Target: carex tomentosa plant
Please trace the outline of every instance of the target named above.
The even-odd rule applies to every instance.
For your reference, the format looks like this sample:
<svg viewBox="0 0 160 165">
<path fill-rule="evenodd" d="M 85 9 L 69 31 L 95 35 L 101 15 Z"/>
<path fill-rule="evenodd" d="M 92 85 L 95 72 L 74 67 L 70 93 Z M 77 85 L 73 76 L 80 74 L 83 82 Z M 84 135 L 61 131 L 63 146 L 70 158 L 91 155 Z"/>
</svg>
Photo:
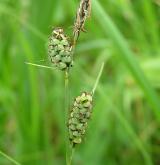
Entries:
<svg viewBox="0 0 160 165">
<path fill-rule="evenodd" d="M 93 97 L 94 93 L 99 81 L 104 66 L 104 62 L 102 65 L 93 88 L 92 91 L 88 92 L 83 92 L 78 96 L 76 97 L 72 107 L 69 107 L 69 73 L 70 69 L 73 65 L 73 63 L 74 49 L 78 40 L 81 31 L 85 31 L 84 27 L 85 25 L 86 20 L 90 17 L 91 13 L 91 0 L 80 0 L 79 6 L 77 10 L 75 19 L 74 24 L 72 40 L 65 34 L 63 28 L 59 27 L 53 29 L 49 37 L 48 44 L 48 55 L 50 60 L 54 67 L 55 68 L 59 70 L 64 71 L 65 89 L 65 119 L 64 126 L 65 130 L 66 152 L 66 163 L 67 165 L 71 165 L 73 154 L 73 152 L 76 146 L 77 145 L 81 143 L 85 134 L 88 124 L 89 119 L 91 118 L 93 103 Z M 50 68 L 52 67 L 43 66 L 30 63 L 26 63 L 32 65 Z"/>
<path fill-rule="evenodd" d="M 69 89 L 68 85 L 69 81 L 69 71 L 72 65 L 73 65 L 73 61 L 74 49 L 78 40 L 81 31 L 85 31 L 84 28 L 85 23 L 87 18 L 89 18 L 91 11 L 91 0 L 81 0 L 78 8 L 77 11 L 74 23 L 73 34 L 72 45 L 68 37 L 64 34 L 64 30 L 61 28 L 54 28 L 49 38 L 49 39 L 48 51 L 51 62 L 55 65 L 54 66 L 60 70 L 65 71 L 65 126 L 66 154 L 66 161 L 67 165 L 70 165 L 72 160 L 73 152 L 76 145 L 76 144 L 80 144 L 84 135 L 88 124 L 87 124 L 91 116 L 92 110 L 92 105 L 93 95 L 99 79 L 103 69 L 103 65 L 102 67 L 92 92 L 83 92 L 80 96 L 76 97 L 73 105 L 71 109 L 69 106 Z"/>
</svg>

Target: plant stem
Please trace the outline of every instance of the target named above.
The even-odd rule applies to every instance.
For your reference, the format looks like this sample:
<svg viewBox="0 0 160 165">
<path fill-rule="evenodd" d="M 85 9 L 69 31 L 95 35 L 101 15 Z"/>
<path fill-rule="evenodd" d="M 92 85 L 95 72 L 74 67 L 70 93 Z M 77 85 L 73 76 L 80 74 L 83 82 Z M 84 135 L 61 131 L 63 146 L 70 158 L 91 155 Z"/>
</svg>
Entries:
<svg viewBox="0 0 160 165">
<path fill-rule="evenodd" d="M 0 150 L 0 154 L 11 162 L 16 165 L 22 165 L 19 163 L 15 160 L 1 151 Z"/>
<path fill-rule="evenodd" d="M 65 123 L 64 121 L 65 127 L 64 125 L 65 130 L 65 134 L 66 150 L 66 163 L 67 165 L 71 165 L 72 157 L 70 153 L 70 146 L 68 133 L 68 129 L 67 124 L 68 120 L 69 104 L 69 70 L 68 68 L 65 72 Z"/>
<path fill-rule="evenodd" d="M 75 147 L 72 146 L 71 151 L 69 163 L 69 165 L 73 164 L 72 163 L 73 156 L 75 151 Z"/>
<path fill-rule="evenodd" d="M 92 94 L 93 96 L 97 87 L 101 76 L 104 68 L 104 61 L 101 65 L 101 68 L 100 69 L 97 77 L 93 88 L 92 90 Z"/>
</svg>

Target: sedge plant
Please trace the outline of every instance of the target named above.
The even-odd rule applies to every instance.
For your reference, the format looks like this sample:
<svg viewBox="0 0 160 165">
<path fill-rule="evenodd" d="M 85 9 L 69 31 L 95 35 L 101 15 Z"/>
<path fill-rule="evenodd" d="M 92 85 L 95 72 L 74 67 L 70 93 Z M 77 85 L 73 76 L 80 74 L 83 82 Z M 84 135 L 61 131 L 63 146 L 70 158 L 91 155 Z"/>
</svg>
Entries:
<svg viewBox="0 0 160 165">
<path fill-rule="evenodd" d="M 110 54 L 110 61 L 108 65 L 109 73 L 107 77 L 104 77 L 104 84 L 97 89 L 100 98 L 93 99 L 93 103 L 97 102 L 93 110 L 95 116 L 94 121 L 90 125 L 96 132 L 88 132 L 86 144 L 81 144 L 81 148 L 75 158 L 76 164 L 103 164 L 103 162 L 108 162 L 108 164 L 116 164 L 118 159 L 120 164 L 155 164 L 159 162 L 159 156 L 158 144 L 159 134 L 158 130 L 159 126 L 159 113 L 160 105 L 158 101 L 159 89 L 159 60 L 158 56 L 159 52 L 158 42 L 159 35 L 158 31 L 159 5 L 158 1 L 118 1 L 92 0 L 92 7 L 94 11 L 94 21 L 88 26 L 93 30 L 89 30 L 94 36 L 89 35 L 85 41 L 81 44 L 76 45 L 78 40 L 75 41 L 76 52 L 94 54 L 94 50 L 99 52 L 99 56 L 90 57 L 98 62 L 103 55 Z M 31 61 L 37 59 L 37 55 L 42 55 L 44 40 L 46 43 L 46 31 L 51 21 L 62 24 L 67 23 L 68 27 L 68 17 L 74 14 L 75 3 L 79 1 L 61 1 L 57 0 L 53 1 L 34 1 L 34 3 L 28 2 L 28 7 L 18 2 L 12 4 L 2 0 L 0 3 L 1 27 L 0 37 L 1 43 L 0 50 L 1 57 L 0 64 L 0 68 L 2 82 L 0 82 L 1 100 L 2 105 L 7 110 L 21 110 L 14 113 L 15 119 L 19 127 L 19 131 L 23 136 L 21 141 L 17 140 L 12 142 L 12 146 L 8 148 L 8 143 L 7 139 L 13 137 L 7 130 L 3 122 L 6 117 L 10 119 L 10 111 L 2 111 L 0 115 L 7 113 L 1 121 L 1 139 L 1 149 L 10 155 L 19 154 L 14 158 L 24 164 L 35 164 L 36 161 L 38 165 L 45 163 L 54 164 L 53 160 L 57 161 L 62 160 L 60 155 L 63 150 L 56 141 L 64 138 L 64 136 L 54 136 L 55 141 L 51 141 L 53 134 L 57 134 L 57 131 L 52 132 L 52 125 L 62 131 L 61 123 L 64 113 L 60 111 L 58 102 L 61 102 L 57 96 L 61 95 L 61 90 L 55 84 L 59 84 L 60 73 L 65 74 L 66 80 L 70 79 L 71 72 L 68 73 L 59 71 L 56 80 L 52 83 L 50 75 L 45 74 L 43 80 L 51 85 L 50 91 L 46 91 L 47 97 L 43 95 L 43 102 L 39 102 L 38 93 L 43 94 L 44 90 L 38 91 L 41 84 L 44 88 L 43 81 L 37 86 L 37 81 L 39 77 L 32 68 L 24 68 L 22 61 L 26 60 Z M 77 81 L 78 79 L 77 74 L 83 75 L 87 79 L 86 86 L 92 84 L 93 79 L 84 68 L 78 67 L 76 63 L 72 70 L 77 70 L 76 74 L 71 77 Z M 82 1 L 77 11 L 77 22 L 75 28 L 87 21 L 81 18 L 87 13 L 82 10 L 87 1 Z M 7 101 L 6 97 L 10 96 L 10 92 L 16 93 L 21 97 L 17 97 L 13 103 Z M 23 90 L 25 84 L 29 87 L 30 101 Z M 32 65 L 55 70 L 56 67 L 46 66 L 28 63 Z M 50 112 L 46 122 L 39 122 L 41 118 L 46 118 L 46 109 Z M 49 117 L 53 114 L 50 108 L 50 104 L 54 104 L 54 117 Z M 2 158 L 0 161 L 3 164 L 8 161 L 3 159 L 4 154 L 1 154 Z M 38 130 L 44 123 L 47 129 Z M 85 30 L 83 25 L 82 31 L 75 31 L 75 35 Z M 46 152 L 37 155 L 38 150 Z M 69 10 L 63 11 L 65 4 Z M 85 56 L 79 62 L 83 61 L 89 57 Z M 74 93 L 79 87 L 77 82 Z M 78 159 L 79 153 L 84 160 Z M 83 91 L 80 90 L 78 92 L 81 97 Z M 84 88 L 87 93 L 92 91 Z M 93 64 L 87 64 L 88 69 Z M 76 151 L 80 144 L 76 144 Z M 56 118 L 53 123 L 50 121 Z M 81 141 L 84 143 L 84 136 Z M 89 13 L 85 19 L 89 17 L 90 11 Z M 72 111 L 72 106 L 68 108 Z M 27 117 L 31 115 L 31 120 Z M 30 130 L 32 125 L 34 129 Z M 44 138 L 39 136 L 43 134 Z M 67 133 L 69 131 L 65 127 Z M 8 138 L 5 140 L 6 134 Z M 65 81 L 67 86 L 68 81 Z M 55 93 L 55 88 L 58 88 Z M 19 104 L 14 105 L 14 102 Z M 44 104 L 48 105 L 45 108 Z M 73 44 L 71 39 L 71 46 Z M 45 111 L 40 110 L 45 109 Z"/>
<path fill-rule="evenodd" d="M 77 10 L 75 19 L 74 23 L 73 34 L 72 40 L 65 34 L 63 28 L 59 27 L 53 29 L 51 34 L 50 35 L 48 45 L 48 53 L 50 61 L 53 65 L 53 67 L 35 64 L 33 63 L 26 62 L 26 64 L 49 69 L 56 69 L 64 72 L 64 82 L 65 90 L 64 94 L 65 98 L 65 105 L 64 103 L 65 109 L 65 118 L 64 127 L 65 131 L 66 151 L 66 163 L 67 165 L 71 165 L 74 151 L 76 146 L 82 142 L 83 137 L 85 134 L 89 119 L 90 119 L 92 112 L 92 103 L 94 94 L 104 67 L 104 63 L 102 63 L 100 70 L 97 77 L 93 88 L 91 92 L 82 92 L 82 94 L 81 95 L 76 97 L 71 109 L 70 105 L 69 92 L 70 91 L 69 86 L 69 81 L 70 69 L 72 68 L 73 64 L 74 50 L 75 48 L 81 32 L 82 30 L 84 33 L 85 29 L 84 28 L 86 20 L 90 17 L 91 13 L 91 0 L 81 0 L 79 6 Z"/>
</svg>

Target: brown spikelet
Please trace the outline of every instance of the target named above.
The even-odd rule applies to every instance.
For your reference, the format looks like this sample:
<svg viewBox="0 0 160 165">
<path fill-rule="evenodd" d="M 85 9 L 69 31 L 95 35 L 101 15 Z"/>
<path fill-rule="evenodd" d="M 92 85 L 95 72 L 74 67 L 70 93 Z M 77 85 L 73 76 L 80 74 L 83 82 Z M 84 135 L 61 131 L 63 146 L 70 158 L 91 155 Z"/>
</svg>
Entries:
<svg viewBox="0 0 160 165">
<path fill-rule="evenodd" d="M 74 45 L 76 41 L 77 41 L 81 31 L 85 31 L 84 29 L 84 25 L 87 18 L 90 17 L 91 11 L 91 0 L 81 0 L 80 3 L 79 7 L 77 11 L 76 18 L 75 20 L 73 33 L 74 37 Z"/>
</svg>

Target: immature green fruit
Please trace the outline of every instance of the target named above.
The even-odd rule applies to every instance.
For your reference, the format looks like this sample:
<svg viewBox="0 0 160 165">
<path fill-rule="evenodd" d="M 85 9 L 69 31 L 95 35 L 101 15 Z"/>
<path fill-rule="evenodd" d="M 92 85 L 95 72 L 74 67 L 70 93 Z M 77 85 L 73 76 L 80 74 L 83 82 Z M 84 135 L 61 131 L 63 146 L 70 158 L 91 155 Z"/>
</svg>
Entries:
<svg viewBox="0 0 160 165">
<path fill-rule="evenodd" d="M 70 113 L 68 123 L 69 133 L 69 137 L 71 144 L 80 144 L 85 133 L 87 127 L 87 123 L 91 116 L 92 110 L 92 95 L 90 93 L 84 92 L 79 96 L 77 97 L 76 98 L 73 105 L 72 109 Z"/>
<path fill-rule="evenodd" d="M 55 67 L 61 70 L 65 70 L 73 65 L 72 52 L 72 47 L 62 28 L 58 28 L 54 29 L 49 39 L 49 43 L 48 48 L 49 57 L 51 61 Z"/>
</svg>

